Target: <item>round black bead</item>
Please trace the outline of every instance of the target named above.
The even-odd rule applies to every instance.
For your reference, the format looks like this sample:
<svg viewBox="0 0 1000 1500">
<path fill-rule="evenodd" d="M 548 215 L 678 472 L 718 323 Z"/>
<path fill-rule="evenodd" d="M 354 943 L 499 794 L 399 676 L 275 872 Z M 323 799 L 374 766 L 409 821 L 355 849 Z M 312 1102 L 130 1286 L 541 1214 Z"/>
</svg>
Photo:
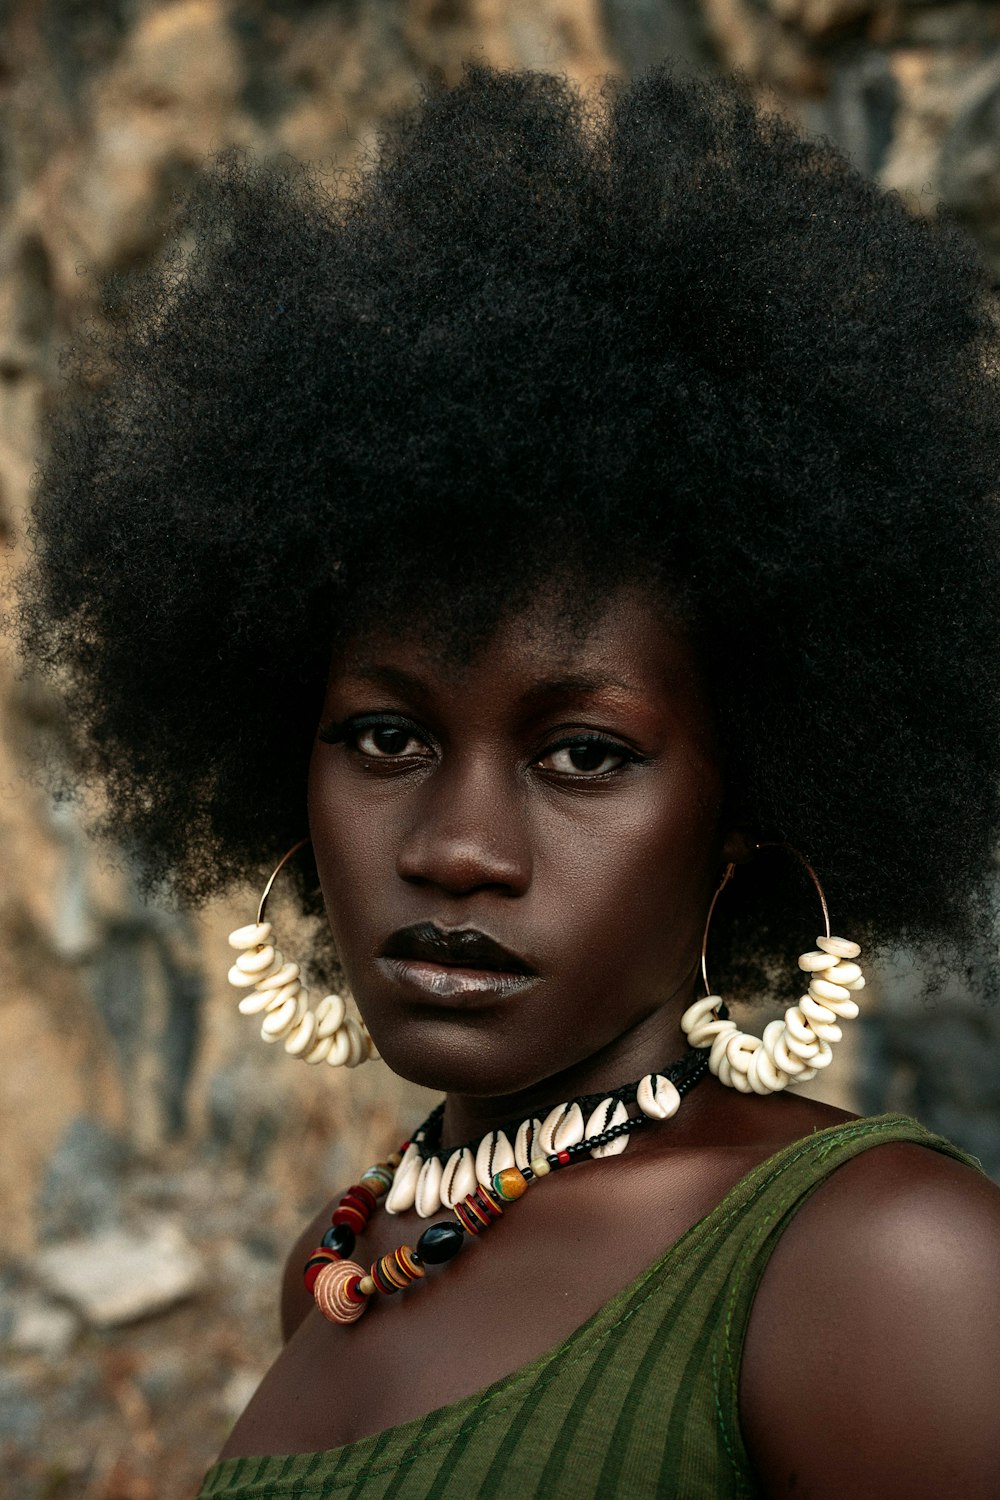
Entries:
<svg viewBox="0 0 1000 1500">
<path fill-rule="evenodd" d="M 327 1230 L 322 1239 L 321 1244 L 325 1247 L 333 1250 L 342 1256 L 347 1257 L 351 1255 L 355 1247 L 356 1238 L 352 1229 L 346 1223 L 333 1226 Z"/>
<path fill-rule="evenodd" d="M 459 1223 L 443 1221 L 429 1226 L 422 1234 L 417 1243 L 416 1250 L 422 1262 L 429 1264 L 438 1264 L 446 1262 L 455 1256 L 464 1244 L 465 1235 Z"/>
</svg>

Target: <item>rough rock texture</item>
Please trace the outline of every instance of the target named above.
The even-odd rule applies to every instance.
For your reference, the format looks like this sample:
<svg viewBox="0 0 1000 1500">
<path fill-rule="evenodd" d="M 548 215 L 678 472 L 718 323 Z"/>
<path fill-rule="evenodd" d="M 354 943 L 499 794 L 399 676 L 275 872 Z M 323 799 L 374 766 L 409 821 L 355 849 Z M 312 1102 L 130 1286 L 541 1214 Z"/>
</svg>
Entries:
<svg viewBox="0 0 1000 1500">
<path fill-rule="evenodd" d="M 279 1260 L 301 1214 L 392 1142 L 425 1101 L 375 1068 L 345 1078 L 305 1069 L 260 1045 L 225 984 L 225 930 L 253 914 L 248 902 L 192 919 L 144 907 L 120 858 L 88 846 L 73 806 L 55 806 L 22 774 L 29 751 L 58 741 L 58 714 L 34 684 L 19 682 L 0 648 L 0 920 L 6 937 L 0 986 L 1 1259 L 0 1334 L 13 1356 L 3 1391 L 4 1474 L 19 1496 L 75 1494 L 127 1500 L 188 1494 L 274 1349 L 273 1298 Z M 108 274 L 146 265 L 162 248 L 161 210 L 209 151 L 232 143 L 347 165 L 369 144 L 379 121 L 434 67 L 453 78 L 464 57 L 563 71 L 584 82 L 608 71 L 634 71 L 668 54 L 683 66 L 744 67 L 771 101 L 843 144 L 860 167 L 925 210 L 941 200 L 969 226 L 1000 277 L 1000 8 L 990 0 L 235 0 L 12 0 L 0 10 L 0 534 L 16 563 L 23 507 L 51 405 L 60 397 L 58 350 Z M 890 984 L 859 1072 L 864 1108 L 904 1103 L 1000 1168 L 1000 1099 L 991 1085 L 1000 1051 L 997 1022 L 956 997 L 927 1011 L 904 982 Z M 43 1291 L 31 1265 L 34 1250 L 81 1236 L 137 1233 L 152 1214 L 174 1219 L 204 1260 L 206 1279 L 192 1304 L 110 1336 L 84 1330 Z"/>
</svg>

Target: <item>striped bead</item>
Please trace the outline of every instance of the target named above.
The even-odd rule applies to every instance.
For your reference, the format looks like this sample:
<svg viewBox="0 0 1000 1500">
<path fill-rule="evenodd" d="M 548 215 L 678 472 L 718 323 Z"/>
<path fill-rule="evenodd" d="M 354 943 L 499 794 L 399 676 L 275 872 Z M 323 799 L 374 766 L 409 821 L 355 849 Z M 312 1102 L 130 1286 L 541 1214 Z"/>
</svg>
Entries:
<svg viewBox="0 0 1000 1500">
<path fill-rule="evenodd" d="M 357 1235 L 362 1234 L 367 1226 L 368 1215 L 360 1210 L 357 1206 L 341 1203 L 332 1216 L 332 1224 L 337 1225 L 346 1225 Z"/>
<path fill-rule="evenodd" d="M 381 1163 L 366 1170 L 361 1179 L 361 1186 L 365 1186 L 377 1199 L 386 1193 L 392 1185 L 394 1173 L 392 1169 L 386 1165 Z"/>
<path fill-rule="evenodd" d="M 475 1192 L 466 1196 L 461 1202 L 455 1205 L 453 1210 L 463 1227 L 469 1234 L 476 1235 L 489 1226 L 502 1215 L 503 1211 L 500 1200 L 489 1187 L 479 1184 Z"/>
<path fill-rule="evenodd" d="M 322 1268 L 316 1277 L 312 1293 L 318 1308 L 329 1321 L 342 1324 L 352 1323 L 360 1317 L 368 1305 L 368 1298 L 361 1290 L 361 1280 L 366 1275 L 362 1267 L 350 1261 L 338 1261 Z"/>
<path fill-rule="evenodd" d="M 377 1289 L 385 1295 L 390 1295 L 405 1288 L 426 1274 L 424 1268 L 416 1260 L 411 1246 L 403 1245 L 385 1255 L 371 1266 L 369 1274 Z"/>
</svg>

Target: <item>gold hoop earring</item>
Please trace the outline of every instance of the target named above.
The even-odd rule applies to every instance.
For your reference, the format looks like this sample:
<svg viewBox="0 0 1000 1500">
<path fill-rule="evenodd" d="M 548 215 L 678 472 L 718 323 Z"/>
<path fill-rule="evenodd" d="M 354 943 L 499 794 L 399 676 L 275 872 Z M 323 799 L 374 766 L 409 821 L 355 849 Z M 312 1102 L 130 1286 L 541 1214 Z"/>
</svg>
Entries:
<svg viewBox="0 0 1000 1500">
<path fill-rule="evenodd" d="M 798 957 L 798 968 L 809 975 L 808 993 L 765 1028 L 761 1037 L 741 1031 L 728 1015 L 722 998 L 710 992 L 707 967 L 708 932 L 719 898 L 735 873 L 736 865 L 729 863 L 709 906 L 703 937 L 701 963 L 705 995 L 686 1010 L 680 1022 L 692 1048 L 710 1047 L 709 1069 L 723 1084 L 746 1093 L 768 1094 L 785 1088 L 790 1082 L 807 1082 L 832 1061 L 832 1046 L 842 1038 L 841 1020 L 856 1018 L 860 1009 L 851 994 L 865 988 L 865 977 L 856 961 L 862 950 L 856 942 L 831 935 L 829 913 L 823 889 L 812 865 L 797 849 L 785 843 L 756 844 L 757 850 L 774 847 L 786 849 L 802 864 L 818 893 L 823 915 L 824 934 L 816 939 L 817 948 Z"/>
<path fill-rule="evenodd" d="M 227 941 L 239 954 L 228 973 L 229 982 L 235 987 L 247 991 L 237 1006 L 242 1015 L 262 1015 L 261 1036 L 268 1043 L 284 1042 L 284 1051 L 311 1064 L 354 1067 L 378 1054 L 363 1022 L 347 1015 L 344 997 L 334 993 L 327 994 L 312 1008 L 308 989 L 302 984 L 299 965 L 286 959 L 274 940 L 272 924 L 264 920 L 267 902 L 276 878 L 292 858 L 311 841 L 305 837 L 288 850 L 270 875 L 259 900 L 255 922 L 232 931 Z"/>
</svg>

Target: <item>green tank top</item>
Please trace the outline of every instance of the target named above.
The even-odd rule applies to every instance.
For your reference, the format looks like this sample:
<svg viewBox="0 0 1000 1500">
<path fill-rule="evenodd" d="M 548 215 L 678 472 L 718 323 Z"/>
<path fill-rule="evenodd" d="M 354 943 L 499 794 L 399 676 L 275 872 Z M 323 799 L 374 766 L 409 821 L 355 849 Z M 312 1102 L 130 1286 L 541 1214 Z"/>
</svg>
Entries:
<svg viewBox="0 0 1000 1500">
<path fill-rule="evenodd" d="M 824 1129 L 787 1147 L 754 1169 L 660 1258 L 557 1347 L 476 1394 L 353 1444 L 318 1453 L 227 1459 L 210 1469 L 198 1500 L 321 1500 L 616 1500 L 725 1500 L 759 1493 L 739 1429 L 738 1386 L 741 1350 L 757 1285 L 778 1238 L 801 1205 L 838 1166 L 867 1149 L 888 1142 L 918 1142 L 975 1167 L 975 1161 L 905 1116 L 885 1115 Z"/>
</svg>

